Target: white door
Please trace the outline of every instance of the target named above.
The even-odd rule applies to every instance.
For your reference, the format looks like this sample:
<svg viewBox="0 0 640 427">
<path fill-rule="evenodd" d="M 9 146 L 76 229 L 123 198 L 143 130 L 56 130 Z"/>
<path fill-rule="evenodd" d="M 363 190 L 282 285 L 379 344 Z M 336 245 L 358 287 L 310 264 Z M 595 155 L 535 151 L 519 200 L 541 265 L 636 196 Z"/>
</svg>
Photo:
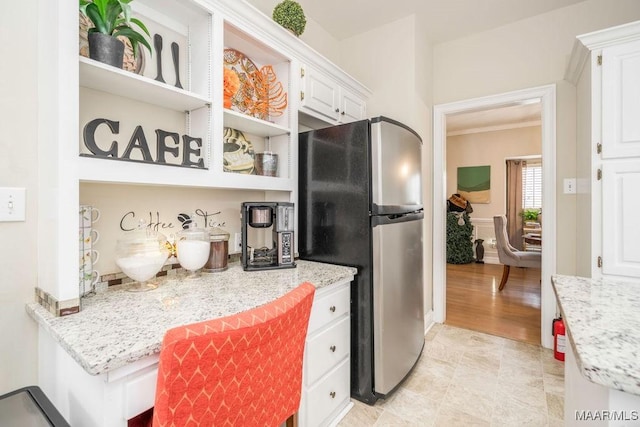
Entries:
<svg viewBox="0 0 640 427">
<path fill-rule="evenodd" d="M 602 163 L 602 237 L 603 255 L 602 270 L 603 274 L 634 277 L 640 277 L 640 222 L 637 217 L 640 210 L 640 199 L 639 195 L 640 181 L 640 161 L 634 160 L 608 161 Z"/>
<path fill-rule="evenodd" d="M 605 48 L 602 51 L 602 159 L 635 156 L 640 156 L 640 41 L 635 41 Z"/>
</svg>

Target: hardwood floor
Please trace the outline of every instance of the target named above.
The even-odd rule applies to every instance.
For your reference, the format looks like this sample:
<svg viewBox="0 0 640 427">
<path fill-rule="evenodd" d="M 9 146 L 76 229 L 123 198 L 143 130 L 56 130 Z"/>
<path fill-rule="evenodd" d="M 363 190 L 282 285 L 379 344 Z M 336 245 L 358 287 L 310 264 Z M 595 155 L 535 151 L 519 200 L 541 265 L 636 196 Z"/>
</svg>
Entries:
<svg viewBox="0 0 640 427">
<path fill-rule="evenodd" d="M 447 264 L 446 305 L 446 317 L 445 324 L 539 345 L 541 341 L 540 330 L 540 311 L 541 303 L 540 270 L 512 267 L 508 281 L 503 291 L 498 291 L 503 265 L 470 263 L 461 265 Z"/>
</svg>

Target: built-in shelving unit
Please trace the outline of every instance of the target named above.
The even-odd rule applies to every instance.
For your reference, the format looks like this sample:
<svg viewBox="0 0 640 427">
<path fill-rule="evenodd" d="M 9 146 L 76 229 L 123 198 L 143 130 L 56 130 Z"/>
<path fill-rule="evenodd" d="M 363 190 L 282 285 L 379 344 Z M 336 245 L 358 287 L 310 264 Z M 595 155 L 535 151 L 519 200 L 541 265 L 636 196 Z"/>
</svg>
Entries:
<svg viewBox="0 0 640 427">
<path fill-rule="evenodd" d="M 135 69 L 131 71 L 114 68 L 79 55 L 78 6 L 72 2 L 40 2 L 39 11 L 47 20 L 50 32 L 38 35 L 38 62 L 43 65 L 38 75 L 38 218 L 38 287 L 60 303 L 60 311 L 72 312 L 80 308 L 78 281 L 78 210 L 81 192 L 95 188 L 92 183 L 111 183 L 122 201 L 128 200 L 126 190 L 133 185 L 150 188 L 172 186 L 202 197 L 202 189 L 246 190 L 252 196 L 262 191 L 265 199 L 297 202 L 298 130 L 300 106 L 301 64 L 311 66 L 331 76 L 345 88 L 359 95 L 363 102 L 369 94 L 367 89 L 252 6 L 241 0 L 137 0 L 132 3 L 133 15 L 144 22 L 151 33 L 152 54 L 143 49 L 144 57 L 135 60 Z M 287 97 L 286 107 L 258 117 L 239 108 L 224 108 L 224 48 L 236 49 L 250 59 L 258 70 L 270 66 Z M 227 171 L 225 165 L 225 128 L 237 129 L 250 141 L 254 153 L 268 151 L 279 155 L 276 177 Z M 45 369 L 50 359 L 41 351 L 41 372 L 53 372 L 60 383 L 68 383 L 68 371 L 80 369 L 73 363 L 61 370 Z M 329 418 L 338 416 L 334 409 L 323 410 Z M 130 365 L 130 372 L 147 368 Z M 195 163 L 184 157 L 184 147 Z M 348 370 L 346 362 L 342 361 L 340 369 Z M 350 119 L 348 108 L 344 120 Z"/>
</svg>

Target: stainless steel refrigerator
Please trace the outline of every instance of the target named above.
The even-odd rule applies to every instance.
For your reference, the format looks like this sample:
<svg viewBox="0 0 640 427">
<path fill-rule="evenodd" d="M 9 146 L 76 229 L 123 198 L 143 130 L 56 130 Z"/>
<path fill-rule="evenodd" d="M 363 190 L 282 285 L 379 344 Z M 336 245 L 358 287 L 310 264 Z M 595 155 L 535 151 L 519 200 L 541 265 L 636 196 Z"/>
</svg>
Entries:
<svg viewBox="0 0 640 427">
<path fill-rule="evenodd" d="M 299 137 L 299 254 L 301 259 L 353 266 L 359 271 L 351 285 L 351 396 L 370 405 L 391 393 L 409 373 L 417 361 L 424 345 L 423 277 L 423 217 L 421 167 L 422 141 L 416 132 L 399 122 L 385 117 L 377 118 L 301 133 Z"/>
</svg>

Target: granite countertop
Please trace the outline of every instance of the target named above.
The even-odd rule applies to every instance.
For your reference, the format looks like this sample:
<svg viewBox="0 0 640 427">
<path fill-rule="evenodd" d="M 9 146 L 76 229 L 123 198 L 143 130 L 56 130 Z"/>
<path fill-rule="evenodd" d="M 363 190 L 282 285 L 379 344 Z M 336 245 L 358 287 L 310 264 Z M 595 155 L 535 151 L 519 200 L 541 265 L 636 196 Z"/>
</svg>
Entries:
<svg viewBox="0 0 640 427">
<path fill-rule="evenodd" d="M 571 336 L 571 344 L 580 370 L 584 376 L 593 382 L 607 387 L 640 396 L 640 281 L 624 281 L 608 279 L 592 279 L 572 276 L 554 275 L 552 281 L 565 324 Z"/>
<path fill-rule="evenodd" d="M 55 317 L 37 303 L 27 304 L 26 311 L 91 375 L 102 374 L 159 352 L 164 334 L 168 329 L 178 326 L 231 315 L 263 305 L 283 295 L 304 282 L 310 282 L 319 288 L 344 280 L 352 280 L 357 271 L 355 268 L 298 260 L 296 268 L 245 272 L 238 263 L 230 264 L 227 271 L 208 274 L 204 273 L 197 279 L 164 278 L 157 289 L 145 292 L 128 292 L 127 285 L 113 286 L 106 292 L 82 299 L 82 309 L 79 313 L 62 317 Z"/>
</svg>

